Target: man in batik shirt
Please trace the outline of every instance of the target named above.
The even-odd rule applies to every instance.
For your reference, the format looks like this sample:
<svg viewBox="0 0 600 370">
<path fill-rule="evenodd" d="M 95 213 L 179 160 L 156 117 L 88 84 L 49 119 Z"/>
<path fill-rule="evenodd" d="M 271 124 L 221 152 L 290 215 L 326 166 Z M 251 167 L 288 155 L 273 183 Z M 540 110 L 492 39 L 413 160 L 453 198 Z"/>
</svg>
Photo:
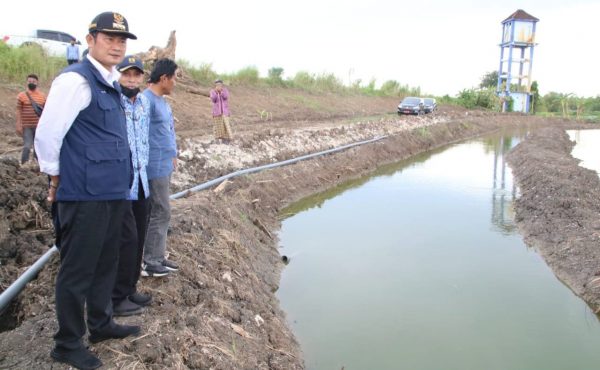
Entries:
<svg viewBox="0 0 600 370">
<path fill-rule="evenodd" d="M 113 316 L 127 316 L 143 313 L 143 307 L 151 303 L 151 296 L 137 292 L 136 287 L 140 275 L 143 250 L 148 222 L 149 204 L 149 196 L 150 192 L 147 174 L 147 166 L 149 158 L 149 103 L 146 97 L 140 93 L 140 86 L 143 81 L 144 74 L 142 61 L 137 57 L 127 55 L 121 64 L 116 67 L 121 74 L 120 80 L 122 105 L 126 115 L 127 133 L 131 153 L 133 169 L 133 176 L 131 189 L 129 197 L 131 204 L 124 217 L 120 247 L 118 273 L 113 292 Z"/>
</svg>

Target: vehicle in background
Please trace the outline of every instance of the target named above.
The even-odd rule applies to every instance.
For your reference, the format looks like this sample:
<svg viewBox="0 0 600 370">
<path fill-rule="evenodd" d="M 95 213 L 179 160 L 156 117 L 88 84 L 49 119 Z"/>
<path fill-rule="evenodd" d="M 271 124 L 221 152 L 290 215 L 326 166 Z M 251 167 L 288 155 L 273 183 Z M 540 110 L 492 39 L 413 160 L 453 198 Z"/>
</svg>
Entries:
<svg viewBox="0 0 600 370">
<path fill-rule="evenodd" d="M 425 98 L 423 99 L 424 103 L 424 109 L 425 113 L 433 113 L 437 108 L 437 106 L 436 99 L 432 98 Z"/>
<path fill-rule="evenodd" d="M 60 57 L 66 57 L 66 49 L 72 40 L 76 38 L 69 34 L 60 31 L 44 30 L 39 29 L 32 32 L 32 34 L 28 36 L 16 35 L 6 35 L 1 39 L 8 45 L 18 47 L 26 45 L 39 45 L 50 55 Z M 81 41 L 76 41 L 76 44 L 81 45 Z M 83 50 L 80 47 L 80 54 Z"/>
<path fill-rule="evenodd" d="M 425 113 L 424 102 L 422 98 L 416 97 L 406 97 L 401 102 L 398 107 L 398 115 L 405 114 L 413 114 L 420 115 Z"/>
</svg>

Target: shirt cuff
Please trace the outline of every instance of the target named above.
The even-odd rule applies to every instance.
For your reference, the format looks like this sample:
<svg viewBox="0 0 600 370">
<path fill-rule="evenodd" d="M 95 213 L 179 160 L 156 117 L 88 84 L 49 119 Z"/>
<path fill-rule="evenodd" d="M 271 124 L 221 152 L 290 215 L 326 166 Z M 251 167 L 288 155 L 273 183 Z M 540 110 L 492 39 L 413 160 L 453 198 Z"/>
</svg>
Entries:
<svg viewBox="0 0 600 370">
<path fill-rule="evenodd" d="M 51 176 L 58 176 L 59 174 L 59 162 L 48 162 L 40 160 L 39 159 L 40 172 L 46 173 L 47 174 Z"/>
</svg>

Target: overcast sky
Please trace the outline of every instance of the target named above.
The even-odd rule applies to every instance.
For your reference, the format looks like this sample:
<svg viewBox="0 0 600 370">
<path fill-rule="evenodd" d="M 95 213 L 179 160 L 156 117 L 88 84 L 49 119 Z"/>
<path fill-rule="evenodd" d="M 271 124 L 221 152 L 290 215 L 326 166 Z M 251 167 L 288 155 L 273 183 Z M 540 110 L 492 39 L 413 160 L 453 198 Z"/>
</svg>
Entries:
<svg viewBox="0 0 600 370">
<path fill-rule="evenodd" d="M 538 18 L 535 53 L 533 64 L 533 79 L 538 80 L 541 92 L 557 91 L 585 96 L 600 95 L 599 51 L 600 23 L 600 0 L 525 0 L 521 1 L 429 0 L 309 0 L 293 1 L 275 0 L 169 1 L 105 0 L 101 2 L 54 0 L 5 2 L 0 13 L 0 34 L 23 34 L 39 27 L 63 31 L 83 40 L 92 17 L 103 11 L 118 11 L 128 19 L 131 31 L 140 39 L 129 43 L 128 52 L 146 51 L 151 45 L 165 46 L 170 30 L 177 30 L 177 58 L 185 59 L 194 64 L 211 63 L 216 72 L 232 72 L 250 65 L 256 66 L 264 77 L 270 67 L 284 67 L 284 77 L 292 77 L 299 69 L 315 73 L 334 73 L 346 83 L 350 80 L 376 78 L 378 85 L 391 79 L 413 86 L 420 86 L 422 91 L 438 95 L 454 95 L 462 89 L 476 86 L 484 73 L 498 69 L 502 28 L 501 21 L 520 8 Z"/>
</svg>

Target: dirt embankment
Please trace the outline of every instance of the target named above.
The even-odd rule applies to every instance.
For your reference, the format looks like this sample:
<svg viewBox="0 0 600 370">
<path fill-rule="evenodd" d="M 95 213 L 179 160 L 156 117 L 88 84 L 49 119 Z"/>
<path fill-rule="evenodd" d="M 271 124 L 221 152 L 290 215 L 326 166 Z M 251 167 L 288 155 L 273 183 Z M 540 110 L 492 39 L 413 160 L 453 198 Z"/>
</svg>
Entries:
<svg viewBox="0 0 600 370">
<path fill-rule="evenodd" d="M 288 327 L 275 295 L 283 265 L 278 252 L 276 231 L 280 225 L 278 211 L 295 200 L 373 171 L 378 167 L 448 143 L 491 132 L 506 127 L 522 126 L 563 125 L 568 123 L 518 115 L 500 115 L 484 112 L 468 112 L 453 108 L 444 108 L 433 116 L 398 118 L 387 114 L 391 102 L 378 99 L 365 103 L 378 118 L 365 117 L 346 111 L 344 118 L 328 120 L 326 110 L 303 109 L 307 120 L 257 121 L 237 125 L 235 144 L 226 146 L 212 142 L 209 124 L 193 115 L 195 105 L 179 105 L 196 98 L 182 94 L 173 101 L 181 152 L 179 169 L 175 178 L 176 188 L 183 188 L 237 168 L 266 163 L 379 135 L 390 135 L 387 139 L 336 154 L 236 179 L 223 186 L 173 202 L 173 215 L 168 245 L 171 258 L 180 264 L 182 270 L 166 279 L 143 279 L 139 289 L 153 294 L 155 302 L 143 316 L 117 320 L 121 322 L 142 323 L 144 332 L 140 337 L 91 346 L 109 368 L 148 369 L 303 369 L 301 352 Z M 44 202 L 45 178 L 31 169 L 18 168 L 15 158 L 2 158 L 0 162 L 0 200 L 7 199 L 1 210 L 10 215 L 0 239 L 1 282 L 4 286 L 43 252 L 50 239 Z M 66 368 L 52 362 L 48 356 L 56 326 L 54 315 L 54 281 L 59 259 L 54 257 L 22 294 L 2 321 L 18 327 L 0 334 L 0 367 L 31 369 Z M 0 108 L 1 129 L 11 133 L 10 114 Z M 15 142 L 8 139 L 4 141 L 5 149 Z"/>
<path fill-rule="evenodd" d="M 528 244 L 536 248 L 557 276 L 562 281 L 590 305 L 596 313 L 600 312 L 600 181 L 596 172 L 579 166 L 579 160 L 572 157 L 571 152 L 574 145 L 564 130 L 557 128 L 547 128 L 533 133 L 509 154 L 508 159 L 522 194 L 516 203 L 516 215 L 518 224 Z"/>
</svg>

